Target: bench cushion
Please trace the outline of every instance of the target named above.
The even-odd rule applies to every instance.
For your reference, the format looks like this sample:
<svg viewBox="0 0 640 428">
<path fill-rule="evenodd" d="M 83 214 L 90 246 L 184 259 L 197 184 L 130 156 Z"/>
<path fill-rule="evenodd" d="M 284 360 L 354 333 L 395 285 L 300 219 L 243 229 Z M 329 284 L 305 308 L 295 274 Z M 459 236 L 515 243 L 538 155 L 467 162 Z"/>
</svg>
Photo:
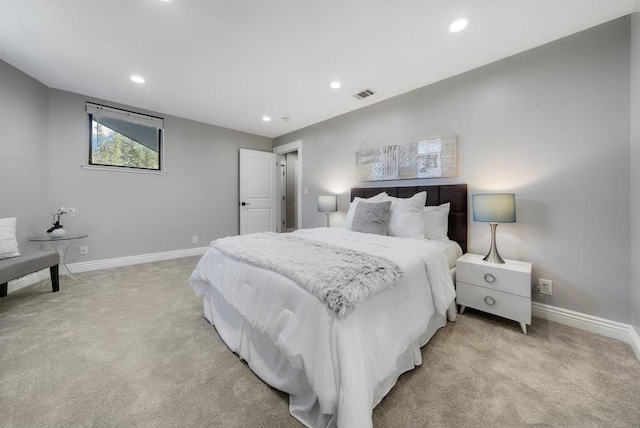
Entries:
<svg viewBox="0 0 640 428">
<path fill-rule="evenodd" d="M 57 252 L 51 251 L 41 251 L 10 258 L 0 260 L 0 285 L 38 271 L 47 268 L 54 266 L 59 264 L 59 256 Z"/>
</svg>

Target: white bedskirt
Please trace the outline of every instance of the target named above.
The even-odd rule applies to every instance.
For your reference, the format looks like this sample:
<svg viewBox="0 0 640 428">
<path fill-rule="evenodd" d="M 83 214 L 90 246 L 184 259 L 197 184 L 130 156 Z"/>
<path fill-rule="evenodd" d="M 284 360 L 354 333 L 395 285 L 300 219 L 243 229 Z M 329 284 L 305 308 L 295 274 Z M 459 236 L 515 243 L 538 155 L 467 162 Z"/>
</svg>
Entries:
<svg viewBox="0 0 640 428">
<path fill-rule="evenodd" d="M 286 357 L 268 337 L 253 327 L 234 308 L 229 305 L 215 288 L 206 286 L 204 298 L 204 317 L 215 326 L 220 336 L 229 348 L 240 356 L 261 379 L 271 386 L 290 395 L 290 414 L 308 427 L 337 427 L 337 416 L 322 413 L 318 398 L 309 383 L 304 371 L 294 367 Z M 420 348 L 428 342 L 438 329 L 446 325 L 446 318 L 438 313 L 434 313 L 424 333 L 398 357 L 395 370 L 377 384 L 374 390 L 374 408 L 391 389 L 401 374 L 410 370 L 422 363 Z"/>
</svg>

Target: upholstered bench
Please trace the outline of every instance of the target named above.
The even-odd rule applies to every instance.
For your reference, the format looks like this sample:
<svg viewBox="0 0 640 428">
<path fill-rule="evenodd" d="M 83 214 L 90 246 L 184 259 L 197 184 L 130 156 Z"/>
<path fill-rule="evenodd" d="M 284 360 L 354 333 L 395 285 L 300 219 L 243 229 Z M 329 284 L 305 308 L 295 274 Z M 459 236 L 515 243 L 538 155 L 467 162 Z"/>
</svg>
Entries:
<svg viewBox="0 0 640 428">
<path fill-rule="evenodd" d="M 59 253 L 52 251 L 41 251 L 0 260 L 0 297 L 7 296 L 8 282 L 10 281 L 41 270 L 46 268 L 50 268 L 50 272 L 53 292 L 59 291 Z"/>
</svg>

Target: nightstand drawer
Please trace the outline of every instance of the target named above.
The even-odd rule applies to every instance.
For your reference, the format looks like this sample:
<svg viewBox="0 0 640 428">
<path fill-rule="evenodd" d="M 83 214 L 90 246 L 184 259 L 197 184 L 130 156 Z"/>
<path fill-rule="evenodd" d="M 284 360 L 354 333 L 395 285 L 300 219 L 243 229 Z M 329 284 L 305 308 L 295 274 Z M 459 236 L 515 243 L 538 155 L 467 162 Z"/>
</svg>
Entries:
<svg viewBox="0 0 640 428">
<path fill-rule="evenodd" d="M 456 274 L 456 279 L 458 281 L 520 296 L 527 298 L 531 297 L 530 272 L 525 272 L 507 269 L 503 267 L 497 267 L 484 262 L 480 263 L 470 263 L 462 261 L 457 263 Z"/>
<path fill-rule="evenodd" d="M 482 311 L 527 324 L 531 324 L 531 302 L 528 298 L 483 287 L 467 284 L 458 280 L 456 286 L 456 291 L 457 295 L 456 302 L 461 305 L 477 309 Z"/>
</svg>

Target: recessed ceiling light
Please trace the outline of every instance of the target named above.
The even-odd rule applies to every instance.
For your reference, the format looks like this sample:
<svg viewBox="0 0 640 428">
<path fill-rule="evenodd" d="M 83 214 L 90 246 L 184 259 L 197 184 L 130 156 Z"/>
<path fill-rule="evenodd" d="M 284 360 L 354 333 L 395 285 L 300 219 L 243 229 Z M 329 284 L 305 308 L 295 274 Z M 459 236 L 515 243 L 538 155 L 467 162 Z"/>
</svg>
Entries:
<svg viewBox="0 0 640 428">
<path fill-rule="evenodd" d="M 270 120 L 272 119 L 268 116 L 263 116 L 262 120 L 266 122 L 272 121 Z"/>
<path fill-rule="evenodd" d="M 333 81 L 332 83 L 331 81 L 330 87 L 334 89 L 339 89 L 341 87 L 341 83 L 337 81 Z"/>
<path fill-rule="evenodd" d="M 465 29 L 468 25 L 468 18 L 464 17 L 456 20 L 450 25 L 449 30 L 450 32 L 455 33 L 459 32 Z"/>
<path fill-rule="evenodd" d="M 138 75 L 132 75 L 130 78 L 132 81 L 137 83 L 141 84 L 145 83 L 145 79 L 142 77 Z"/>
</svg>

